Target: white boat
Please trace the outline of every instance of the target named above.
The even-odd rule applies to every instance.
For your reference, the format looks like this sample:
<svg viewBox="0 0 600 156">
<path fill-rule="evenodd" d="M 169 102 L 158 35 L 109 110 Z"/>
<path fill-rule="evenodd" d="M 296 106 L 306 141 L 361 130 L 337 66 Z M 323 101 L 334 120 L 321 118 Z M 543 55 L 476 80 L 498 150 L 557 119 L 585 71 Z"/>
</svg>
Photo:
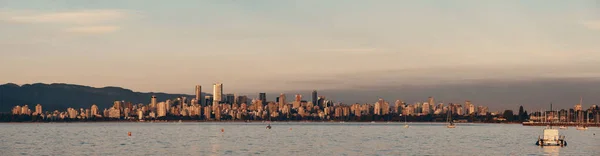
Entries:
<svg viewBox="0 0 600 156">
<path fill-rule="evenodd" d="M 559 129 L 568 129 L 568 127 L 564 126 L 560 126 Z"/>
<path fill-rule="evenodd" d="M 563 139 L 565 139 L 565 136 L 560 136 L 559 133 L 558 129 L 555 129 L 551 127 L 549 128 L 545 128 L 543 132 L 543 136 L 540 137 L 539 135 L 538 140 L 536 143 L 536 145 L 541 146 L 567 146 L 567 142 Z"/>
<path fill-rule="evenodd" d="M 586 130 L 589 129 L 585 126 L 578 126 L 577 125 L 576 130 Z"/>
<path fill-rule="evenodd" d="M 404 125 L 404 128 L 409 128 L 411 126 L 407 125 Z"/>
<path fill-rule="evenodd" d="M 550 124 L 543 130 L 543 136 L 538 136 L 538 140 L 536 141 L 536 145 L 541 146 L 559 146 L 564 147 L 562 146 L 567 146 L 567 142 L 563 139 L 565 139 L 565 136 L 560 136 L 559 134 L 559 130 L 552 127 L 552 120 L 550 120 Z M 552 104 L 550 104 L 551 110 L 552 112 Z"/>
</svg>

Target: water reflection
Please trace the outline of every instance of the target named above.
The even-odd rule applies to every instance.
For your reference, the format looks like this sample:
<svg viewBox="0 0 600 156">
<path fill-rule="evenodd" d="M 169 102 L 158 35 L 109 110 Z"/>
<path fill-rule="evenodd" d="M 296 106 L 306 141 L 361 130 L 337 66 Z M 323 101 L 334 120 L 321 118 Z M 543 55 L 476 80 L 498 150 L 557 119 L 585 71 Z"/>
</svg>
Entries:
<svg viewBox="0 0 600 156">
<path fill-rule="evenodd" d="M 544 155 L 556 156 L 559 155 L 559 152 L 562 147 L 558 146 L 544 146 L 546 147 L 542 147 Z"/>
</svg>

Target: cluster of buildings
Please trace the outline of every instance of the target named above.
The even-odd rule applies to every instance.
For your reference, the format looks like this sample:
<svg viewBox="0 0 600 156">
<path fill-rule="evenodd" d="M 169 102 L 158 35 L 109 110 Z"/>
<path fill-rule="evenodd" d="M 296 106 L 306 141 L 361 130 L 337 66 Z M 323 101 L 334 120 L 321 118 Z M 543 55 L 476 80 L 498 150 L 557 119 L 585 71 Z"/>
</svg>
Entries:
<svg viewBox="0 0 600 156">
<path fill-rule="evenodd" d="M 195 88 L 195 98 L 182 97 L 160 101 L 154 96 L 150 97 L 150 104 L 134 104 L 124 101 L 115 101 L 112 107 L 101 110 L 95 104 L 88 108 L 69 108 L 63 112 L 56 110 L 52 112 L 43 112 L 40 103 L 35 108 L 35 113 L 26 106 L 15 106 L 12 111 L 13 114 L 28 115 L 36 115 L 50 119 L 74 119 L 107 118 L 135 120 L 156 119 L 165 119 L 170 116 L 181 116 L 207 120 L 220 120 L 224 119 L 231 120 L 265 120 L 287 118 L 301 118 L 335 119 L 373 115 L 383 116 L 392 114 L 399 115 L 417 116 L 436 115 L 450 113 L 457 115 L 476 115 L 481 116 L 489 114 L 488 108 L 484 106 L 476 106 L 469 101 L 465 101 L 464 105 L 454 104 L 435 103 L 433 97 L 429 97 L 427 101 L 408 104 L 401 100 L 396 100 L 393 105 L 383 99 L 378 100 L 373 103 L 363 104 L 358 103 L 349 105 L 335 102 L 323 96 L 319 96 L 316 90 L 312 92 L 310 101 L 304 100 L 302 95 L 297 94 L 289 101 L 286 94 L 281 94 L 273 101 L 268 101 L 265 93 L 259 93 L 258 98 L 251 99 L 246 96 L 238 96 L 234 94 L 223 94 L 223 84 L 219 83 L 213 85 L 213 95 L 202 96 L 202 88 L 199 84 Z"/>
<path fill-rule="evenodd" d="M 587 109 L 583 109 L 581 102 L 577 104 L 571 109 L 567 110 L 563 109 L 559 110 L 552 110 L 542 111 L 542 110 L 529 114 L 529 118 L 531 122 L 539 122 L 546 123 L 544 122 L 563 123 L 600 123 L 600 107 L 596 105 L 592 105 Z"/>
</svg>

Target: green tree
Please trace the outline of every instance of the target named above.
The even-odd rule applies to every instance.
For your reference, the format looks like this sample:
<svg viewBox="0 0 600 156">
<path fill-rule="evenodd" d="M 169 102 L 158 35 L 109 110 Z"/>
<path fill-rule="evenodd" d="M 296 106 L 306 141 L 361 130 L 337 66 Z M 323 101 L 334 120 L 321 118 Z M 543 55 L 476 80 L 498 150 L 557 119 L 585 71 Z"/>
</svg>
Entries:
<svg viewBox="0 0 600 156">
<path fill-rule="evenodd" d="M 519 109 L 518 115 L 518 119 L 520 122 L 524 121 L 524 111 L 523 106 L 520 106 Z"/>
<path fill-rule="evenodd" d="M 505 110 L 503 114 L 503 117 L 506 118 L 507 122 L 508 120 L 509 122 L 514 120 L 514 115 L 512 110 Z"/>
</svg>

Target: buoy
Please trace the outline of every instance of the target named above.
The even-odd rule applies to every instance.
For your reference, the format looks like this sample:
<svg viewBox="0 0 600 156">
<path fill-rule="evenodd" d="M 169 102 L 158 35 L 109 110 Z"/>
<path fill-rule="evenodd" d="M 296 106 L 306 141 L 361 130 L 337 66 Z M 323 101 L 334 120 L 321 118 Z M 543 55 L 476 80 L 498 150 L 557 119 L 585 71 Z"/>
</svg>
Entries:
<svg viewBox="0 0 600 156">
<path fill-rule="evenodd" d="M 292 129 L 293 128 L 288 129 L 291 131 Z"/>
<path fill-rule="evenodd" d="M 132 136 L 131 132 L 128 132 L 128 136 Z"/>
<path fill-rule="evenodd" d="M 224 129 L 222 127 L 221 132 L 224 132 Z"/>
</svg>

